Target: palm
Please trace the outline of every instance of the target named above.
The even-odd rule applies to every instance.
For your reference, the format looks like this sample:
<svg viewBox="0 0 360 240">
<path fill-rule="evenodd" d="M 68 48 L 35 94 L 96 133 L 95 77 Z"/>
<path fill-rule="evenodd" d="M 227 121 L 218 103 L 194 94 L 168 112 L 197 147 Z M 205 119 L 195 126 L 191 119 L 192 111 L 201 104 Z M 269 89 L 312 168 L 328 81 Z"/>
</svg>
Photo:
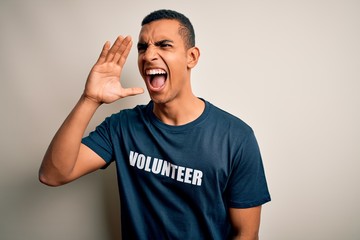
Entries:
<svg viewBox="0 0 360 240">
<path fill-rule="evenodd" d="M 104 46 L 100 56 L 97 62 L 92 69 L 90 73 L 86 84 L 85 91 L 85 95 L 89 98 L 99 103 L 111 103 L 121 98 L 142 93 L 144 89 L 138 88 L 123 88 L 120 82 L 120 78 L 123 67 L 127 57 L 130 51 L 131 45 L 131 39 L 128 37 L 124 39 L 120 36 L 115 42 L 111 49 L 108 41 Z"/>
</svg>

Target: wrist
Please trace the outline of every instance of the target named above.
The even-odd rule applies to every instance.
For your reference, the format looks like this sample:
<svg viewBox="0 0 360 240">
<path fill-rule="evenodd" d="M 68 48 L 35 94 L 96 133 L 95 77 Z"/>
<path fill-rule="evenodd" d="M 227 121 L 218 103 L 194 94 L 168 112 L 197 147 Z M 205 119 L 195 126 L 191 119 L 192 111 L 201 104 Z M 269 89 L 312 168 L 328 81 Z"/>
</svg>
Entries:
<svg viewBox="0 0 360 240">
<path fill-rule="evenodd" d="M 92 108 L 93 108 L 97 109 L 98 107 L 102 105 L 103 104 L 99 102 L 92 98 L 85 95 L 85 93 L 83 93 L 80 98 L 80 102 Z"/>
</svg>

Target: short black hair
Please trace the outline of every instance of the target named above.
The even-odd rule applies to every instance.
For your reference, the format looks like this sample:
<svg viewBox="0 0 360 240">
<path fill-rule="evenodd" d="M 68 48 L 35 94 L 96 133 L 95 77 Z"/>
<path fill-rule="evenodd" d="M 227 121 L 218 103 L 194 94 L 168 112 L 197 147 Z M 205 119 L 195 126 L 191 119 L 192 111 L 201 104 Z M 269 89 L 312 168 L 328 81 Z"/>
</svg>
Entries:
<svg viewBox="0 0 360 240">
<path fill-rule="evenodd" d="M 162 10 L 157 10 L 147 15 L 143 20 L 141 24 L 141 26 L 145 26 L 144 25 L 152 22 L 158 20 L 166 19 L 173 20 L 177 20 L 180 24 L 179 33 L 182 37 L 184 39 L 185 45 L 188 49 L 195 46 L 195 32 L 192 24 L 188 18 L 184 15 L 180 13 L 173 10 L 160 9 Z"/>
</svg>

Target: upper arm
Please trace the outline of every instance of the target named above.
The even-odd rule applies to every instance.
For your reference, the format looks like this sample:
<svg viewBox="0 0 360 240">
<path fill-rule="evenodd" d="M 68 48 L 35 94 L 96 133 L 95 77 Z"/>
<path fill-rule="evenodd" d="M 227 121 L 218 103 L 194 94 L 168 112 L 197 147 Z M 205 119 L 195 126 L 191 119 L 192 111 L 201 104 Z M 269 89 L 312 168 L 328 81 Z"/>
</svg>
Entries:
<svg viewBox="0 0 360 240">
<path fill-rule="evenodd" d="M 82 143 L 80 147 L 78 156 L 71 175 L 70 180 L 71 181 L 76 179 L 82 176 L 99 169 L 105 166 L 106 164 L 105 160 L 100 157 L 100 156 L 87 146 L 86 145 Z"/>
<path fill-rule="evenodd" d="M 230 218 L 235 235 L 234 239 L 258 240 L 258 235 L 260 223 L 261 207 L 262 206 L 256 206 L 258 207 L 246 208 L 230 208 L 229 211 Z"/>
<path fill-rule="evenodd" d="M 106 162 L 98 155 L 92 150 L 84 144 L 81 144 L 79 150 L 78 155 L 72 167 L 68 170 L 64 172 L 65 171 L 58 170 L 63 167 L 60 165 L 54 165 L 50 160 L 46 162 L 43 161 L 39 171 L 39 180 L 43 183 L 50 186 L 59 186 L 70 182 L 80 177 L 96 170 L 104 166 L 105 166 Z"/>
</svg>

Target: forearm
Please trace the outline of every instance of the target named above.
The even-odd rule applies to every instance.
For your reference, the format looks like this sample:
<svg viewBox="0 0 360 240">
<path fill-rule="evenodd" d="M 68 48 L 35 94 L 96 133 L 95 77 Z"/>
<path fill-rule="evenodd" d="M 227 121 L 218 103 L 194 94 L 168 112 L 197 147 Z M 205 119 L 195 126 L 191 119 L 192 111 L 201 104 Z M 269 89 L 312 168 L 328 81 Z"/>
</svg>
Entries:
<svg viewBox="0 0 360 240">
<path fill-rule="evenodd" d="M 84 93 L 72 111 L 66 119 L 54 137 L 44 157 L 39 172 L 39 180 L 45 184 L 56 186 L 66 183 L 99 168 L 104 164 L 103 159 L 84 145 L 81 144 L 81 140 L 88 125 L 94 113 L 101 103 L 111 103 L 123 98 L 143 93 L 143 89 L 138 87 L 130 88 L 123 88 L 119 80 L 123 66 L 130 51 L 132 44 L 131 37 L 125 37 L 119 36 L 111 48 L 109 42 L 106 42 L 103 48 L 98 60 L 90 72 L 85 85 Z"/>
<path fill-rule="evenodd" d="M 64 122 L 55 135 L 46 152 L 41 165 L 39 173 L 39 177 L 40 181 L 48 185 L 59 185 L 67 182 L 67 177 L 71 175 L 71 173 L 75 166 L 81 144 L 81 140 L 88 125 L 98 106 L 100 105 L 82 96 L 81 97 L 76 105 Z"/>
</svg>

